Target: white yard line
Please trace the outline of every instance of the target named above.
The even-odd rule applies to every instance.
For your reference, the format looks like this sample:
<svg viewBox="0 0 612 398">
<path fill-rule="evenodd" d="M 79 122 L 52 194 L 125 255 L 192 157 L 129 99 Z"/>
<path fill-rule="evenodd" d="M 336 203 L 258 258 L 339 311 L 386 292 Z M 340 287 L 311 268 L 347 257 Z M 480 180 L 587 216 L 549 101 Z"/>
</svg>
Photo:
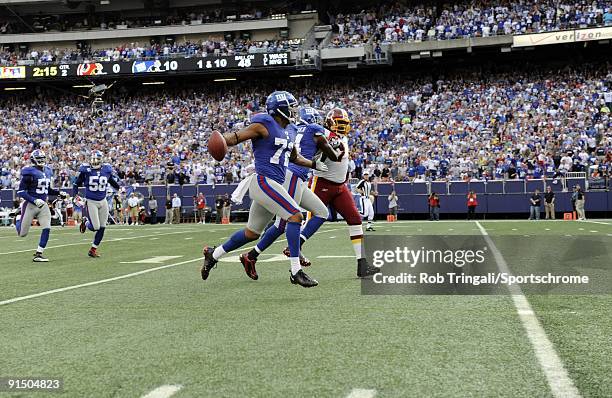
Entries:
<svg viewBox="0 0 612 398">
<path fill-rule="evenodd" d="M 557 398 L 572 398 L 581 397 L 580 393 L 569 376 L 551 341 L 550 341 L 531 306 L 522 291 L 519 285 L 511 285 L 509 288 L 514 305 L 544 374 L 547 380 L 553 396 Z M 497 265 L 500 272 L 510 274 L 510 271 L 504 258 L 487 232 L 477 220 L 476 223 L 486 242 L 494 256 Z"/>
<path fill-rule="evenodd" d="M 142 397 L 143 398 L 169 398 L 181 389 L 183 387 L 180 385 L 163 385 L 158 387 Z"/>
<path fill-rule="evenodd" d="M 376 396 L 377 392 L 375 389 L 357 389 L 357 388 L 352 390 L 346 398 L 372 398 Z"/>
<path fill-rule="evenodd" d="M 45 291 L 42 292 L 0 301 L 0 306 L 10 304 L 17 302 L 58 293 L 96 285 L 102 284 L 133 277 L 156 271 L 173 267 L 194 262 L 201 261 L 203 257 L 193 259 L 175 263 L 147 269 L 140 271 L 122 275 L 115 277 L 99 280 L 81 284 Z"/>
<path fill-rule="evenodd" d="M 585 223 L 589 223 L 605 225 L 612 225 L 612 223 L 603 222 L 599 221 L 583 220 L 579 220 L 579 222 Z"/>
<path fill-rule="evenodd" d="M 195 230 L 188 229 L 184 229 L 186 230 L 165 233 L 161 233 L 153 235 L 149 235 L 133 236 L 122 238 L 114 238 L 108 239 L 104 241 L 105 243 L 128 240 L 147 238 L 158 236 L 178 234 L 193 232 Z M 84 240 L 87 239 L 87 242 L 72 243 L 52 246 L 47 246 L 46 250 L 50 249 L 66 247 L 72 246 L 79 245 L 89 244 L 90 238 L 84 238 Z M 19 253 L 30 252 L 34 249 L 30 248 L 31 249 L 13 251 L 7 252 L 0 252 L 0 255 L 16 254 Z"/>
</svg>

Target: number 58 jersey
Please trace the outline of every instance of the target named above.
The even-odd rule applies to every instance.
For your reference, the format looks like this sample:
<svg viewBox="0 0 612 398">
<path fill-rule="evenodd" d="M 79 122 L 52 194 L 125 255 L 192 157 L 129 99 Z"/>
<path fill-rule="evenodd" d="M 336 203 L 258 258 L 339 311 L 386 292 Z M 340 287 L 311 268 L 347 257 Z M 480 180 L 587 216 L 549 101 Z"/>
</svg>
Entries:
<svg viewBox="0 0 612 398">
<path fill-rule="evenodd" d="M 108 164 L 103 164 L 100 168 L 94 169 L 89 164 L 84 164 L 79 169 L 79 173 L 75 184 L 74 191 L 76 191 L 73 196 L 78 192 L 78 186 L 85 186 L 85 198 L 91 200 L 101 201 L 106 199 L 107 189 L 109 183 L 114 189 L 119 189 L 119 185 L 115 180 L 113 176 L 113 168 Z"/>
</svg>

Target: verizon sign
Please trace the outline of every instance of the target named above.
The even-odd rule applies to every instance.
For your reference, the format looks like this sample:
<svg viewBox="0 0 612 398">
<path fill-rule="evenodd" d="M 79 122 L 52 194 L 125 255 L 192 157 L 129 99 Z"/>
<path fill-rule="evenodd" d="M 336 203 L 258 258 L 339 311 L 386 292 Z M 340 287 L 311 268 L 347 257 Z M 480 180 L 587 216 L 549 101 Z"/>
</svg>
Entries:
<svg viewBox="0 0 612 398">
<path fill-rule="evenodd" d="M 551 32 L 535 34 L 513 36 L 513 47 L 530 47 L 544 45 L 591 41 L 606 40 L 612 39 L 612 27 L 603 27 L 601 28 L 582 29 L 576 30 Z"/>
<path fill-rule="evenodd" d="M 519 47 L 534 46 L 558 44 L 575 42 L 575 31 L 560 31 L 526 35 L 513 36 L 513 47 Z"/>
<path fill-rule="evenodd" d="M 606 27 L 602 28 L 598 28 L 577 30 L 575 32 L 575 41 L 580 42 L 584 41 L 605 40 L 612 39 L 612 27 Z"/>
</svg>

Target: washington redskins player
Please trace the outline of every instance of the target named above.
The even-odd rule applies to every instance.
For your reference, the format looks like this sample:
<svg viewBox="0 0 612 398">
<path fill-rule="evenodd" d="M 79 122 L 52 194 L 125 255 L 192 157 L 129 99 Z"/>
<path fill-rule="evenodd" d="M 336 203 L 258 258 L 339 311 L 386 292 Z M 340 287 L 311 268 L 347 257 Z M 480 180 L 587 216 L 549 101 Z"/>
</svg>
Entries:
<svg viewBox="0 0 612 398">
<path fill-rule="evenodd" d="M 356 207 L 352 194 L 347 185 L 349 160 L 348 135 L 351 129 L 349 116 L 345 109 L 335 108 L 328 112 L 324 125 L 330 132 L 328 139 L 333 148 L 340 152 L 342 156 L 340 162 L 322 158 L 327 167 L 327 171 L 315 171 L 310 183 L 310 188 L 321 200 L 324 204 L 332 208 L 344 218 L 348 225 L 350 239 L 352 243 L 357 261 L 357 276 L 363 277 L 380 272 L 378 268 L 369 266 L 363 252 L 363 239 L 362 218 Z M 302 244 L 311 236 L 306 236 L 301 234 Z"/>
</svg>

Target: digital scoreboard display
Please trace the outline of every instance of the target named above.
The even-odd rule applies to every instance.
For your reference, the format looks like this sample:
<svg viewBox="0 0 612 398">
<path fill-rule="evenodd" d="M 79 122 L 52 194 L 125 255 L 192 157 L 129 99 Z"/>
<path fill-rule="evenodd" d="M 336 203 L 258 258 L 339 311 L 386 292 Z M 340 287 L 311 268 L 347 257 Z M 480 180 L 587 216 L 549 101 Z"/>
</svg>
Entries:
<svg viewBox="0 0 612 398">
<path fill-rule="evenodd" d="M 117 61 L 103 61 L 88 63 L 65 63 L 41 65 L 6 67 L 0 67 L 0 80 L 33 80 L 90 77 L 127 77 L 141 75 L 161 75 L 173 73 L 205 73 L 211 71 L 261 69 L 276 67 L 287 67 L 292 65 L 288 52 L 286 53 L 264 53 L 184 58 L 169 58 L 149 60 Z"/>
</svg>

